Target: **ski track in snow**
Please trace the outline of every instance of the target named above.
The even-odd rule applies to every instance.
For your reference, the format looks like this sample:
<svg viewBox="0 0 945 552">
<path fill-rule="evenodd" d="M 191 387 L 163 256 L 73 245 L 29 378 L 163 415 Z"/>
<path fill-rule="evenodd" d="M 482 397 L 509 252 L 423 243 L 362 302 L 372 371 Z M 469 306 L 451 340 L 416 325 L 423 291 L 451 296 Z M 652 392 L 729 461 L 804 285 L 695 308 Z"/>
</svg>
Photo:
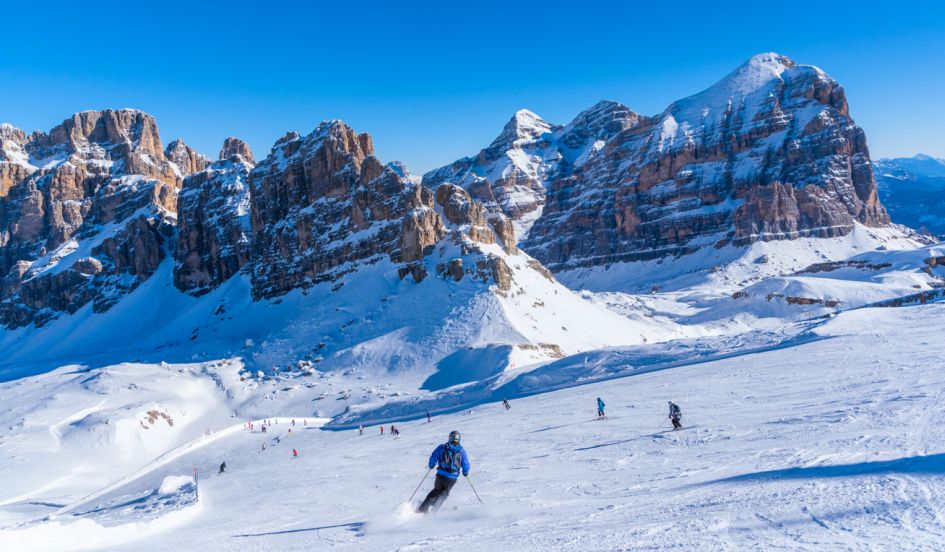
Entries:
<svg viewBox="0 0 945 552">
<path fill-rule="evenodd" d="M 402 423 L 400 439 L 379 435 L 375 425 L 358 431 L 327 431 L 296 425 L 290 437 L 283 417 L 267 434 L 236 428 L 186 444 L 60 510 L 55 519 L 0 528 L 0 549 L 65 550 L 83 546 L 108 550 L 426 550 L 450 547 L 468 550 L 941 550 L 945 537 L 945 413 L 945 374 L 940 369 L 943 304 L 899 309 L 863 309 L 842 314 L 815 330 L 826 339 L 543 393 L 514 401 L 507 412 L 498 401 L 448 415 Z M 486 504 L 480 506 L 466 481 L 459 481 L 442 510 L 429 517 L 418 516 L 404 503 L 424 473 L 428 454 L 453 428 L 462 431 L 472 464 L 471 479 Z M 161 494 L 169 477 L 190 475 L 196 466 L 201 472 L 198 501 L 192 488 Z M 682 406 L 685 430 L 672 432 L 664 410 L 670 398 Z M 597 395 L 607 401 L 608 419 L 593 419 Z M 428 477 L 414 501 L 416 505 L 433 484 Z M 216 476 L 216 467 L 225 459 L 229 471 Z M 67 451 L 78 463 L 84 450 Z M 43 501 L 42 490 L 25 500 Z"/>
</svg>

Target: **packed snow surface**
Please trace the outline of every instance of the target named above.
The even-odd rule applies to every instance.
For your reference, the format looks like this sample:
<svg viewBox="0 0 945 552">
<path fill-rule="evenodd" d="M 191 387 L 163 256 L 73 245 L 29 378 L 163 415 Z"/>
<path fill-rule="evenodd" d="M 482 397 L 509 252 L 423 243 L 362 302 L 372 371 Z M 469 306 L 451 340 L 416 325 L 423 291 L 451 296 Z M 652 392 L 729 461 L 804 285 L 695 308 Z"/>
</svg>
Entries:
<svg viewBox="0 0 945 552">
<path fill-rule="evenodd" d="M 285 382 L 240 382 L 238 361 L 177 365 L 70 367 L 0 385 L 0 471 L 0 550 L 423 550 L 448 548 L 468 550 L 853 550 L 868 549 L 935 550 L 945 541 L 945 375 L 940 368 L 945 303 L 894 309 L 865 308 L 809 322 L 794 341 L 779 347 L 752 347 L 751 339 L 721 359 L 698 356 L 655 370 L 514 399 L 508 411 L 498 402 L 481 402 L 427 423 L 423 412 L 399 425 L 399 438 L 375 426 L 326 432 L 304 402 L 270 402 L 281 416 L 261 431 L 262 418 L 229 417 L 254 394 L 281 388 Z M 469 481 L 459 481 L 442 510 L 428 517 L 417 516 L 406 502 L 426 471 L 427 455 L 454 429 L 460 430 L 473 467 Z M 682 406 L 684 430 L 673 432 L 666 417 L 668 399 Z M 617 374 L 625 356 L 600 354 L 593 360 Z M 139 413 L 154 409 L 175 419 L 172 427 L 158 414 L 152 424 Z M 607 419 L 595 420 L 595 398 L 606 401 Z M 413 505 L 431 488 L 432 478 L 425 479 Z M 198 469 L 197 485 L 187 481 Z M 128 454 L 126 462 L 109 459 Z"/>
</svg>

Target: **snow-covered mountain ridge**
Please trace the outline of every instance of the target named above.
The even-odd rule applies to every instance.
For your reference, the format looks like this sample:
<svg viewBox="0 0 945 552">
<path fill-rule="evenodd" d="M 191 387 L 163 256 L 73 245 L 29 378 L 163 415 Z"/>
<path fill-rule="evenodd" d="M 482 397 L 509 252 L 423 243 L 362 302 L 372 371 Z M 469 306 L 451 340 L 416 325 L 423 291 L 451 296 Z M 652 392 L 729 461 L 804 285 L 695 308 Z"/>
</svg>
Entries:
<svg viewBox="0 0 945 552">
<path fill-rule="evenodd" d="M 857 223 L 880 228 L 890 221 L 878 199 L 864 132 L 852 120 L 842 86 L 817 67 L 798 64 L 782 55 L 758 54 L 707 90 L 673 103 L 658 116 L 644 117 L 615 102 L 600 102 L 561 128 L 532 116 L 517 140 L 502 139 L 521 125 L 519 112 L 492 146 L 475 155 L 424 175 L 424 184 L 434 186 L 447 182 L 464 186 L 476 197 L 515 220 L 521 229 L 520 246 L 556 272 L 693 253 L 704 247 L 806 237 L 836 237 L 849 233 Z"/>
</svg>

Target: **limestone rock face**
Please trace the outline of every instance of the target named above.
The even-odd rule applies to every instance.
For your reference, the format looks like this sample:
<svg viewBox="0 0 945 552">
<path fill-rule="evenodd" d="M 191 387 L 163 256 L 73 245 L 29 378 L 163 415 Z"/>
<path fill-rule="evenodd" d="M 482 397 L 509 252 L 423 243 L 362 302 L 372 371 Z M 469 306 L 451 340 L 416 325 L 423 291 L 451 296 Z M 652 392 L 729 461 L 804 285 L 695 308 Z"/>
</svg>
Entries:
<svg viewBox="0 0 945 552">
<path fill-rule="evenodd" d="M 314 132 L 304 137 L 291 133 L 278 141 L 269 156 L 257 165 L 250 177 L 251 219 L 254 246 L 251 273 L 255 298 L 274 297 L 294 289 L 334 280 L 364 264 L 374 264 L 386 258 L 394 262 L 407 262 L 420 259 L 443 234 L 442 222 L 433 209 L 433 194 L 405 178 L 402 167 L 384 165 L 374 157 L 373 142 L 368 134 L 356 132 L 340 121 L 321 123 Z"/>
<path fill-rule="evenodd" d="M 226 138 L 217 161 L 211 163 L 178 139 L 163 150 L 153 118 L 135 110 L 78 113 L 48 133 L 28 135 L 8 125 L 0 127 L 0 167 L 4 186 L 0 197 L 0 325 L 12 328 L 31 325 L 39 327 L 82 308 L 104 313 L 164 267 L 170 274 L 172 257 L 174 287 L 196 297 L 216 288 L 237 274 L 247 274 L 255 300 L 278 298 L 292 291 L 328 282 L 334 292 L 346 284 L 343 276 L 378 265 L 380 279 L 392 274 L 420 285 L 432 275 L 508 297 L 515 273 L 511 267 L 515 246 L 515 223 L 498 208 L 490 209 L 460 186 L 441 184 L 435 192 L 410 176 L 403 164 L 383 164 L 375 156 L 371 137 L 338 121 L 325 122 L 307 137 L 288 132 L 258 166 L 249 147 L 237 138 Z M 512 267 L 546 270 L 532 258 L 515 257 Z"/>
<path fill-rule="evenodd" d="M 210 160 L 206 157 L 197 152 L 184 143 L 180 138 L 169 143 L 164 153 L 169 162 L 173 163 L 182 178 L 195 173 L 202 171 L 210 164 Z"/>
<path fill-rule="evenodd" d="M 482 203 L 472 200 L 471 196 L 462 187 L 446 184 L 436 189 L 436 200 L 448 221 L 453 224 L 461 227 L 464 232 L 474 241 L 482 243 L 495 243 L 496 239 L 495 234 L 485 219 L 485 209 Z"/>
<path fill-rule="evenodd" d="M 232 159 L 237 156 L 241 157 L 241 162 L 247 163 L 253 165 L 255 164 L 252 152 L 247 144 L 238 138 L 232 137 L 226 138 L 219 154 L 219 160 L 225 160 Z"/>
<path fill-rule="evenodd" d="M 503 141 L 508 162 L 488 162 L 503 156 L 490 151 L 500 140 L 479 154 L 425 175 L 424 184 L 434 187 L 447 183 L 459 184 L 475 197 L 496 197 L 490 204 L 500 209 L 521 228 L 518 245 L 554 271 L 689 253 L 706 246 L 749 243 L 753 241 L 838 236 L 850 232 L 856 223 L 872 226 L 888 225 L 889 217 L 878 199 L 865 134 L 851 119 L 843 88 L 817 67 L 800 65 L 778 54 L 760 54 L 705 91 L 676 102 L 656 117 L 641 117 L 612 102 L 601 102 L 564 127 L 537 130 L 517 141 Z M 515 187 L 513 196 L 530 199 L 516 202 L 504 201 L 496 189 L 506 189 L 510 179 L 521 182 L 520 174 L 536 175 L 527 188 Z"/>
<path fill-rule="evenodd" d="M 434 192 L 412 180 L 401 164 L 382 165 L 375 157 L 370 136 L 357 133 L 339 121 L 322 123 L 312 134 L 302 137 L 292 132 L 278 142 L 268 157 L 257 165 L 250 175 L 251 223 L 253 234 L 253 253 L 249 268 L 255 298 L 277 297 L 294 289 L 342 279 L 347 273 L 382 262 L 396 263 L 401 280 L 409 275 L 418 283 L 429 275 L 424 260 L 437 251 L 456 250 L 477 265 L 477 278 L 510 287 L 511 273 L 480 248 L 506 240 L 514 251 L 514 232 L 510 221 L 500 212 L 491 214 L 463 188 L 446 184 Z M 462 259 L 444 259 L 453 280 L 463 279 Z"/>
<path fill-rule="evenodd" d="M 0 165 L 6 188 L 0 198 L 0 273 L 4 279 L 0 324 L 16 327 L 34 322 L 40 325 L 64 312 L 73 312 L 94 299 L 96 310 L 103 310 L 149 276 L 165 256 L 164 242 L 171 233 L 180 180 L 174 166 L 163 153 L 155 119 L 141 111 L 127 110 L 82 111 L 45 134 L 37 132 L 24 139 L 23 133 L 5 126 L 3 132 L 3 160 Z M 91 248 L 92 258 L 72 268 L 83 242 L 98 244 Z M 90 268 L 100 263 L 101 269 Z"/>
<path fill-rule="evenodd" d="M 19 184 L 37 169 L 29 164 L 29 155 L 26 149 L 28 140 L 26 135 L 23 131 L 8 124 L 0 124 L 0 198 L 5 197 L 11 189 Z"/>
<path fill-rule="evenodd" d="M 219 160 L 203 170 L 185 178 L 178 200 L 178 235 L 175 256 L 174 282 L 178 289 L 196 295 L 208 292 L 239 272 L 249 260 L 251 252 L 251 229 L 249 220 L 250 202 L 248 178 L 253 168 L 251 152 L 244 142 L 228 137 L 221 152 Z"/>
<path fill-rule="evenodd" d="M 584 163 L 596 150 L 597 144 L 638 123 L 642 118 L 618 102 L 602 101 L 581 114 L 568 125 L 560 126 L 551 125 L 530 111 L 521 110 L 515 114 L 492 144 L 473 157 L 465 158 L 424 175 L 423 184 L 434 189 L 444 183 L 459 185 L 484 204 L 489 212 L 502 214 L 512 221 L 513 231 L 520 236 L 525 235 L 542 212 L 546 201 L 546 183 L 560 173 L 568 173 Z"/>
</svg>

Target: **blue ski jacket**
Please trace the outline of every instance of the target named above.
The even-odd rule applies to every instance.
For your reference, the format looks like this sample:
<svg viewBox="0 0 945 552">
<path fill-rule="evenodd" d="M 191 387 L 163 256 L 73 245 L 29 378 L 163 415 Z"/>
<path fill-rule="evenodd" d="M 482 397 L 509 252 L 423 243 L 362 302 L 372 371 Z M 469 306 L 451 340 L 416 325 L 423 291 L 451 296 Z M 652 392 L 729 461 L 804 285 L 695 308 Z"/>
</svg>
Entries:
<svg viewBox="0 0 945 552">
<path fill-rule="evenodd" d="M 604 402 L 600 399 L 597 399 L 598 410 L 603 410 L 605 406 Z"/>
<path fill-rule="evenodd" d="M 428 467 L 431 468 L 437 467 L 437 474 L 442 475 L 451 479 L 457 479 L 461 470 L 465 477 L 470 472 L 470 466 L 466 452 L 461 445 L 445 444 L 438 445 L 429 458 Z"/>
</svg>

